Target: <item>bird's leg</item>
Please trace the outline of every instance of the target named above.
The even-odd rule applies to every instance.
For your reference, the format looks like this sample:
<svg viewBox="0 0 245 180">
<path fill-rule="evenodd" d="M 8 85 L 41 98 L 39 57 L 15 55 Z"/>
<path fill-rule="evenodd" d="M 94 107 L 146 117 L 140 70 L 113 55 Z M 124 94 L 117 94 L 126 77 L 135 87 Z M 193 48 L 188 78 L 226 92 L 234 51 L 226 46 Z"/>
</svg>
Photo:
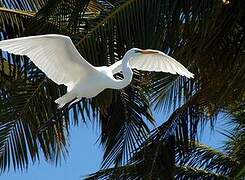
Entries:
<svg viewBox="0 0 245 180">
<path fill-rule="evenodd" d="M 77 98 L 71 103 L 74 104 L 80 101 L 82 98 Z"/>
<path fill-rule="evenodd" d="M 58 105 L 58 109 L 62 109 L 62 107 L 69 103 L 69 104 L 74 101 L 74 97 L 75 97 L 77 96 L 71 91 L 69 92 L 68 92 L 64 95 L 55 100 L 55 103 L 59 104 Z"/>
</svg>

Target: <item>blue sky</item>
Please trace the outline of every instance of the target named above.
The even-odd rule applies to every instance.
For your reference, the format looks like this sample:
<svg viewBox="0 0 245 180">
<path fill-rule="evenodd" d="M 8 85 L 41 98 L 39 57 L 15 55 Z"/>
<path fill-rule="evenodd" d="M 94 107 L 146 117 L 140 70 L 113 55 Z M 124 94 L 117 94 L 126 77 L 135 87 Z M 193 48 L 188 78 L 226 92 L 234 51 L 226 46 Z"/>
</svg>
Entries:
<svg viewBox="0 0 245 180">
<path fill-rule="evenodd" d="M 35 163 L 34 165 L 30 164 L 28 170 L 23 172 L 15 171 L 17 172 L 11 171 L 0 177 L 1 180 L 61 180 L 81 180 L 83 175 L 96 171 L 99 167 L 102 156 L 102 152 L 101 148 L 98 143 L 96 143 L 98 137 L 91 127 L 86 127 L 84 124 L 83 126 L 72 128 L 71 132 L 71 136 L 69 156 L 66 160 L 56 167 L 54 164 L 50 164 L 44 161 L 40 161 L 40 163 Z"/>
<path fill-rule="evenodd" d="M 30 164 L 29 170 L 22 172 L 18 171 L 16 172 L 12 171 L 8 172 L 1 176 L 1 180 L 65 180 L 81 180 L 82 176 L 96 171 L 99 167 L 102 157 L 102 150 L 97 141 L 98 135 L 92 127 L 91 125 L 86 126 L 82 125 L 79 127 L 75 127 L 71 129 L 71 133 L 70 150 L 69 156 L 66 161 L 62 162 L 61 166 L 56 166 L 48 163 L 44 161 L 40 161 L 40 163 Z M 221 147 L 226 138 L 226 137 L 218 132 L 224 129 L 229 130 L 231 126 L 227 123 L 227 119 L 224 117 L 220 117 L 215 127 L 214 131 L 211 132 L 209 124 L 208 123 L 205 129 L 201 141 L 214 147 L 219 148 Z M 160 117 L 157 116 L 156 119 L 160 122 Z"/>
</svg>

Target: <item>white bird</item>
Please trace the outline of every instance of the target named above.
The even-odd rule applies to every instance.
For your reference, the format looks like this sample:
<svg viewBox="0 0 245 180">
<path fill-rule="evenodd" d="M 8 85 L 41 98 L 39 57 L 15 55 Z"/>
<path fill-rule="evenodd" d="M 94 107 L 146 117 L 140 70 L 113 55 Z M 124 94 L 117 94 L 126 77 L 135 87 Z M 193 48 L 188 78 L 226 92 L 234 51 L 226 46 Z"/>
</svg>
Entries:
<svg viewBox="0 0 245 180">
<path fill-rule="evenodd" d="M 90 98 L 94 97 L 106 88 L 117 89 L 121 89 L 130 84 L 133 74 L 132 68 L 146 71 L 167 72 L 173 74 L 177 73 L 188 78 L 193 78 L 194 75 L 190 72 L 181 64 L 171 57 L 161 51 L 153 50 L 142 50 L 137 48 L 133 48 L 127 51 L 122 60 L 118 61 L 110 66 L 95 67 L 85 60 L 80 54 L 69 37 L 61 35 L 51 34 L 46 35 L 32 36 L 0 41 L 0 49 L 15 54 L 28 56 L 36 66 L 46 74 L 46 76 L 58 84 L 63 84 L 67 86 L 67 93 L 59 98 L 55 100 L 59 108 L 60 108 L 69 103 L 74 103 L 84 97 L 86 98 Z M 121 70 L 124 78 L 121 80 L 113 78 L 113 74 L 119 73 Z M 75 99 L 76 101 L 70 102 Z"/>
</svg>

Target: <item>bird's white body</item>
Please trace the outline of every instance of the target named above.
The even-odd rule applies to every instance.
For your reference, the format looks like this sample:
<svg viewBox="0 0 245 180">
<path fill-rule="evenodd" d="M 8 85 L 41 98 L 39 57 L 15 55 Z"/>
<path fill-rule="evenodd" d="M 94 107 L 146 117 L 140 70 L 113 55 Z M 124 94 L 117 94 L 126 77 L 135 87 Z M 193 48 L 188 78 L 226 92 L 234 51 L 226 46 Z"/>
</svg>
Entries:
<svg viewBox="0 0 245 180">
<path fill-rule="evenodd" d="M 67 86 L 67 93 L 63 96 L 54 101 L 61 107 L 68 103 L 77 101 L 84 97 L 86 98 L 90 98 L 94 97 L 105 89 L 107 88 L 116 89 L 120 89 L 126 87 L 131 82 L 133 74 L 132 68 L 148 71 L 167 72 L 174 74 L 178 73 L 189 78 L 193 77 L 193 74 L 189 72 L 186 68 L 174 59 L 160 51 L 154 50 L 142 50 L 137 48 L 133 48 L 126 52 L 122 60 L 118 61 L 110 66 L 106 66 L 96 67 L 87 62 L 79 53 L 69 37 L 61 35 L 55 35 L 51 34 L 47 35 L 33 36 L 0 41 L 0 48 L 14 54 L 23 55 L 27 55 L 33 62 L 39 68 L 52 80 L 58 84 L 63 84 Z M 124 79 L 120 80 L 114 78 L 113 75 L 122 71 Z"/>
<path fill-rule="evenodd" d="M 107 88 L 111 88 L 110 86 L 113 79 L 112 80 L 113 76 L 112 73 L 108 73 L 108 67 L 102 66 L 104 67 L 96 67 L 94 68 L 98 71 L 85 78 L 82 78 L 75 84 L 73 88 L 68 91 L 69 92 L 73 94 L 78 98 L 87 97 L 87 98 L 91 98 L 95 96 Z"/>
</svg>

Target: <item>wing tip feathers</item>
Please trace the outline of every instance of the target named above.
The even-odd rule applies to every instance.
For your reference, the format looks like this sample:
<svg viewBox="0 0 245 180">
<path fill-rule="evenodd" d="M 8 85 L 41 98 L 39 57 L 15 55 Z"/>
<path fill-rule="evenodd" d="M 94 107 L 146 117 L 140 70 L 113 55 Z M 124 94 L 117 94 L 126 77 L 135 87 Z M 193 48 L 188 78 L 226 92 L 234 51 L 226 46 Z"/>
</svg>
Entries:
<svg viewBox="0 0 245 180">
<path fill-rule="evenodd" d="M 184 76 L 190 79 L 194 79 L 194 76 L 196 76 L 192 73 L 188 71 L 188 74 L 185 74 Z"/>
</svg>

